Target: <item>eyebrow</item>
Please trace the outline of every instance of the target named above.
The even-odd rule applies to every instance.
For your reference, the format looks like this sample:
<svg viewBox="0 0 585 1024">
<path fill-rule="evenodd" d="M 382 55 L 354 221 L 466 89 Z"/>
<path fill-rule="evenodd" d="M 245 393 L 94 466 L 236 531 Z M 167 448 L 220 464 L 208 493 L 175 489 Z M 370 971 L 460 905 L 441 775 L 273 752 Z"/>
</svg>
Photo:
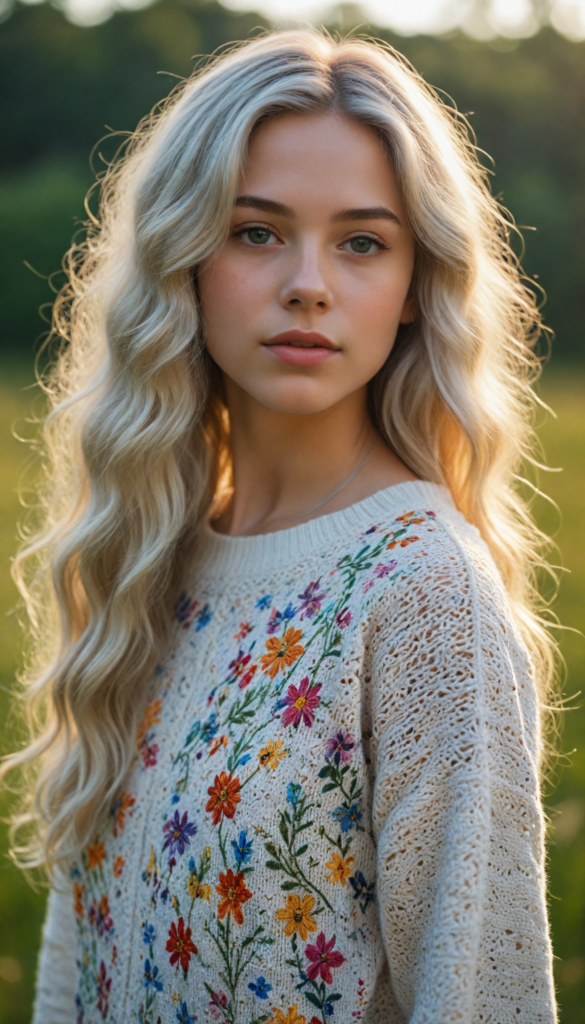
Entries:
<svg viewBox="0 0 585 1024">
<path fill-rule="evenodd" d="M 331 219 L 335 223 L 350 220 L 363 220 L 386 219 L 401 225 L 401 221 L 395 213 L 385 206 L 353 208 L 342 209 L 336 212 Z M 241 195 L 236 198 L 234 206 L 243 207 L 250 207 L 281 216 L 291 218 L 295 216 L 294 210 L 285 204 L 258 196 L 250 195 Z"/>
</svg>

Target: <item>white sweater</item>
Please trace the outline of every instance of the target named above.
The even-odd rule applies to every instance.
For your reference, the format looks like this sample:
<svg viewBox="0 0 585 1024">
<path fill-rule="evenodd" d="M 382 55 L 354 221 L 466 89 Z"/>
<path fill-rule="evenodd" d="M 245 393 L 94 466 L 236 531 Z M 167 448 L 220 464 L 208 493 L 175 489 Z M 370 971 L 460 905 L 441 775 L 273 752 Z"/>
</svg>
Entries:
<svg viewBox="0 0 585 1024">
<path fill-rule="evenodd" d="M 528 655 L 513 624 L 501 580 L 481 536 L 455 509 L 445 488 L 418 482 L 395 485 L 341 511 L 272 534 L 234 539 L 203 530 L 197 573 L 177 607 L 177 639 L 172 656 L 156 674 L 137 741 L 136 765 L 103 830 L 76 865 L 65 893 L 52 892 L 39 968 L 35 1024 L 131 1024 L 202 1024 L 354 1024 L 552 1024 L 556 1019 L 545 897 L 543 817 L 539 799 L 537 702 Z"/>
</svg>

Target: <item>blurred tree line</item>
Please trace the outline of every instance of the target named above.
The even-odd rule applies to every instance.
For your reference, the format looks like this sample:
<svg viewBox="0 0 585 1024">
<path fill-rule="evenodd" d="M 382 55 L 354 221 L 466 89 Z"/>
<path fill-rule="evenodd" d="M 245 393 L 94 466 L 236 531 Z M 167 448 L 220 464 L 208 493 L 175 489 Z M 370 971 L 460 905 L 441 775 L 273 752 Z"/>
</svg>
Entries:
<svg viewBox="0 0 585 1024">
<path fill-rule="evenodd" d="M 144 10 L 119 12 L 104 23 L 88 28 L 70 24 L 59 10 L 43 2 L 32 6 L 16 3 L 0 26 L 0 301 L 1 312 L 0 354 L 29 361 L 34 340 L 44 329 L 37 309 L 52 298 L 47 276 L 56 270 L 83 215 L 83 198 L 93 179 L 88 157 L 93 146 L 108 130 L 129 131 L 192 68 L 194 55 L 207 54 L 225 42 L 243 38 L 267 22 L 258 14 L 229 12 L 213 0 L 162 0 Z M 546 321 L 555 331 L 554 362 L 585 361 L 582 325 L 585 319 L 585 254 L 582 240 L 585 234 L 585 43 L 574 43 L 546 28 L 530 39 L 477 42 L 462 35 L 402 38 L 375 26 L 369 32 L 386 39 L 403 52 L 431 84 L 447 93 L 470 119 L 480 147 L 495 159 L 494 193 L 509 207 L 519 225 L 538 229 L 526 232 L 525 270 L 547 290 Z"/>
</svg>

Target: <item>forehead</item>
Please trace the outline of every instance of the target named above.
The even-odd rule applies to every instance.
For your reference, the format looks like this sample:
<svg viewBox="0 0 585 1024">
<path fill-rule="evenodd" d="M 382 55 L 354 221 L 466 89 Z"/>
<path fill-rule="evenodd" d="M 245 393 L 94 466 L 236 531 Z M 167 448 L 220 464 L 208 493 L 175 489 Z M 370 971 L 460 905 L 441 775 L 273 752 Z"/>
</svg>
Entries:
<svg viewBox="0 0 585 1024">
<path fill-rule="evenodd" d="M 319 194 L 321 202 L 352 205 L 395 204 L 400 201 L 400 193 L 392 162 L 376 131 L 344 115 L 330 113 L 319 115 L 294 114 L 276 117 L 265 122 L 252 137 L 246 168 L 240 185 L 243 192 L 265 196 L 295 205 L 302 199 L 307 200 Z"/>
</svg>

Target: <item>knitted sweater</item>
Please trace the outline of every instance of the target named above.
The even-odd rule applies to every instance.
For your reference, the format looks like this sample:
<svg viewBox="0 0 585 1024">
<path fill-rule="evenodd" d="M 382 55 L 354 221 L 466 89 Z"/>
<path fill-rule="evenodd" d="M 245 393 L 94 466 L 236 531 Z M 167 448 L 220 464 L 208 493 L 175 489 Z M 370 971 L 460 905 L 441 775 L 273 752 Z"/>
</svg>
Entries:
<svg viewBox="0 0 585 1024">
<path fill-rule="evenodd" d="M 82 854 L 65 889 L 51 893 L 37 986 L 35 1024 L 130 1024 L 204 1024 L 354 1024 L 552 1024 L 556 1020 L 543 871 L 543 816 L 539 802 L 537 702 L 529 658 L 512 621 L 501 579 L 478 531 L 457 512 L 446 489 L 423 481 L 393 486 L 347 508 L 268 535 L 234 538 L 203 529 L 196 575 L 176 607 L 176 640 L 172 655 L 155 676 L 137 740 L 136 764 L 106 826 Z"/>
</svg>

